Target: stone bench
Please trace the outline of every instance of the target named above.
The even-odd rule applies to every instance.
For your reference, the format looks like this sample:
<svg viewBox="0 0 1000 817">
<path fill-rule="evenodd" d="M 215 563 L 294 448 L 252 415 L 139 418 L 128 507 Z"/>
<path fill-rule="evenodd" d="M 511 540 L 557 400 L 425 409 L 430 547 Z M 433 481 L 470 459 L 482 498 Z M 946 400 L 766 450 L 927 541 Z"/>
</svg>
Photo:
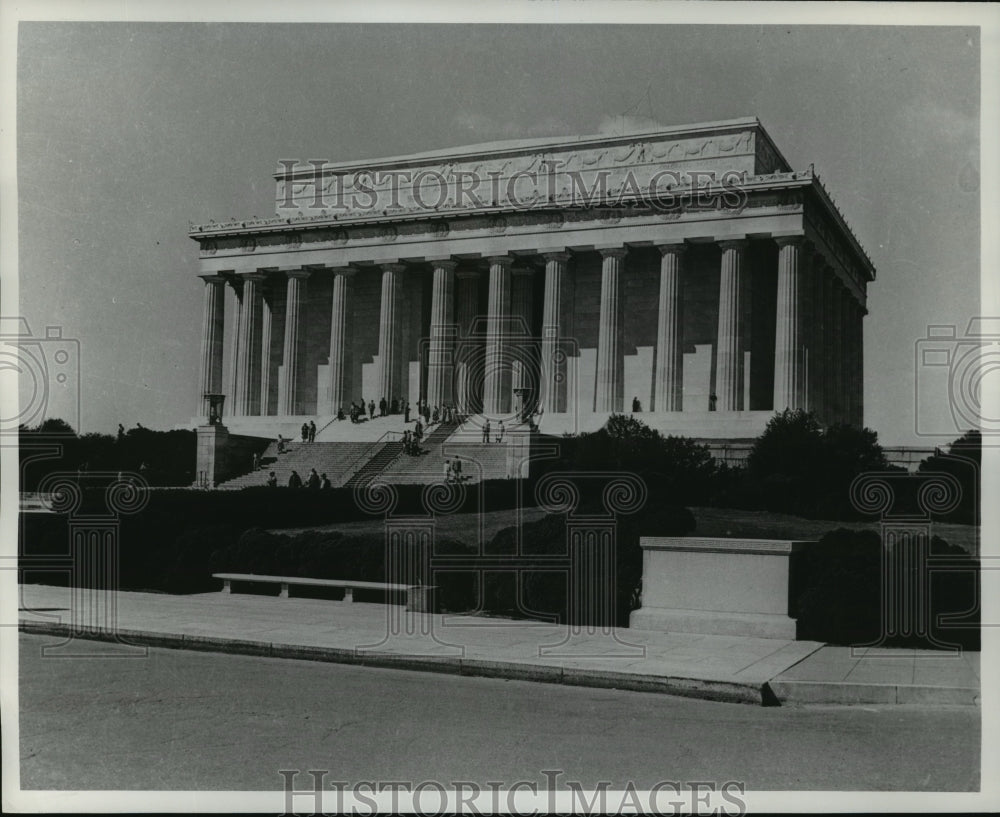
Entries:
<svg viewBox="0 0 1000 817">
<path fill-rule="evenodd" d="M 354 589 L 406 593 L 407 599 L 406 610 L 414 612 L 431 612 L 431 597 L 435 586 L 401 584 L 397 583 L 277 576 L 253 574 L 219 573 L 211 575 L 224 582 L 222 593 L 232 593 L 231 582 L 242 582 L 280 585 L 279 597 L 288 599 L 290 585 L 335 588 L 342 588 L 344 592 L 343 602 L 352 603 Z"/>
</svg>

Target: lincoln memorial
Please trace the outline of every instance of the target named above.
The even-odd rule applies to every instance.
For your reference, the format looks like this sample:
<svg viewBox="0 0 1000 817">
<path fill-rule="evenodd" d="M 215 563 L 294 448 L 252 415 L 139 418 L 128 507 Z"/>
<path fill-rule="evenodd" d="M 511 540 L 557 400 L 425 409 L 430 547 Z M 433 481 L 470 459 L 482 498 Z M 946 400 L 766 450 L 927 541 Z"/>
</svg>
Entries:
<svg viewBox="0 0 1000 817">
<path fill-rule="evenodd" d="M 212 404 L 231 433 L 255 436 L 293 435 L 304 420 L 314 420 L 328 441 L 355 424 L 334 422 L 339 412 L 371 401 L 453 408 L 472 422 L 527 420 L 543 435 L 595 430 L 614 413 L 640 411 L 642 421 L 666 433 L 705 439 L 749 439 L 759 434 L 776 410 L 806 408 L 824 423 L 863 424 L 862 323 L 874 267 L 812 166 L 794 171 L 756 117 L 624 135 L 520 140 L 352 162 L 282 160 L 274 177 L 277 216 L 194 225 L 189 233 L 199 246 L 204 309 L 196 423 L 204 425 Z"/>
</svg>

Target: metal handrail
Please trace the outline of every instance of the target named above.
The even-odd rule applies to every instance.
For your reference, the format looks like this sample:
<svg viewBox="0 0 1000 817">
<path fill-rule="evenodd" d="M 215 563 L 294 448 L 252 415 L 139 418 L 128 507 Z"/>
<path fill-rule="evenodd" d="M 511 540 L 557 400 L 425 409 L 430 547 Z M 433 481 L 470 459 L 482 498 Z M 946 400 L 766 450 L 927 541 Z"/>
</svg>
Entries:
<svg viewBox="0 0 1000 817">
<path fill-rule="evenodd" d="M 342 484 L 346 484 L 351 481 L 370 459 L 377 455 L 378 452 L 371 453 L 378 446 L 383 446 L 389 443 L 402 439 L 404 432 L 394 431 L 386 431 L 376 441 L 369 445 L 361 455 L 353 461 L 349 467 L 349 476 L 344 480 Z"/>
</svg>

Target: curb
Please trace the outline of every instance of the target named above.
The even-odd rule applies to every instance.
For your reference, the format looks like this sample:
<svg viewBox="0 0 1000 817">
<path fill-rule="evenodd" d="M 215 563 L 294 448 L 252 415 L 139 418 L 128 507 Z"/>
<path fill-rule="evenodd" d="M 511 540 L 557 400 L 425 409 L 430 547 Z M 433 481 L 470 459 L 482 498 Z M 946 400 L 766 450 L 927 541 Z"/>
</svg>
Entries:
<svg viewBox="0 0 1000 817">
<path fill-rule="evenodd" d="M 767 698 L 765 683 L 741 683 L 682 677 L 658 676 L 484 659 L 426 656 L 379 652 L 359 652 L 350 649 L 276 643 L 215 637 L 157 633 L 130 629 L 73 633 L 70 624 L 23 620 L 19 620 L 19 630 L 28 634 L 72 637 L 95 641 L 114 642 L 153 647 L 338 663 L 374 667 L 589 687 L 647 692 L 732 703 L 763 705 L 773 702 Z"/>
<path fill-rule="evenodd" d="M 979 688 L 891 684 L 885 685 L 843 682 L 803 681 L 784 681 L 772 680 L 766 686 L 779 705 L 837 704 L 946 705 L 979 706 L 980 692 Z"/>
</svg>

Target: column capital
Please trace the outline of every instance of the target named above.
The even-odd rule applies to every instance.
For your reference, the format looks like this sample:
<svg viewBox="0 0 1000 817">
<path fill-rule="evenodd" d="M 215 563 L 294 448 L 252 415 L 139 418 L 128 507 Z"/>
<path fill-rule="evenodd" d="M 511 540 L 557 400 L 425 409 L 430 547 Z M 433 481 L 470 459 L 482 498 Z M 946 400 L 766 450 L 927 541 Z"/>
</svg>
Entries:
<svg viewBox="0 0 1000 817">
<path fill-rule="evenodd" d="M 812 244 L 801 234 L 794 235 L 772 236 L 779 249 L 788 246 L 795 246 L 804 251 L 808 251 Z"/>
<path fill-rule="evenodd" d="M 383 273 L 389 272 L 398 273 L 404 272 L 407 269 L 406 264 L 399 262 L 389 262 L 377 264 Z"/>
<path fill-rule="evenodd" d="M 513 265 L 516 259 L 512 256 L 506 255 L 498 255 L 496 256 L 487 256 L 485 259 L 491 267 L 496 266 L 500 266 L 509 267 Z"/>
<path fill-rule="evenodd" d="M 266 280 L 268 274 L 263 270 L 255 270 L 257 271 L 242 272 L 238 273 L 238 277 L 245 281 L 249 280 L 257 282 Z"/>
<path fill-rule="evenodd" d="M 541 256 L 547 263 L 551 261 L 562 263 L 567 263 L 571 260 L 572 254 L 568 251 L 562 250 L 560 251 L 547 251 L 540 253 Z"/>
<path fill-rule="evenodd" d="M 684 254 L 688 251 L 689 247 L 685 242 L 657 242 L 653 245 L 660 251 L 661 255 L 673 254 L 680 255 Z"/>
<path fill-rule="evenodd" d="M 443 258 L 434 258 L 428 259 L 433 269 L 455 270 L 459 263 L 456 259 L 449 257 Z"/>
<path fill-rule="evenodd" d="M 604 259 L 613 258 L 623 259 L 628 254 L 628 248 L 623 246 L 618 246 L 616 247 L 597 247 L 596 249 Z"/>
<path fill-rule="evenodd" d="M 198 275 L 205 284 L 225 284 L 227 279 L 223 275 L 212 273 L 207 273 Z"/>
<path fill-rule="evenodd" d="M 340 276 L 349 277 L 357 274 L 358 268 L 351 265 L 343 265 L 345 266 L 334 267 L 329 270 L 335 277 Z"/>
<path fill-rule="evenodd" d="M 745 250 L 749 244 L 749 240 L 745 238 L 737 238 L 735 239 L 728 239 L 720 240 L 716 242 L 721 251 L 734 250 Z"/>
<path fill-rule="evenodd" d="M 304 268 L 300 268 L 300 269 L 284 270 L 284 274 L 290 279 L 307 279 L 311 275 L 313 270 Z"/>
</svg>

